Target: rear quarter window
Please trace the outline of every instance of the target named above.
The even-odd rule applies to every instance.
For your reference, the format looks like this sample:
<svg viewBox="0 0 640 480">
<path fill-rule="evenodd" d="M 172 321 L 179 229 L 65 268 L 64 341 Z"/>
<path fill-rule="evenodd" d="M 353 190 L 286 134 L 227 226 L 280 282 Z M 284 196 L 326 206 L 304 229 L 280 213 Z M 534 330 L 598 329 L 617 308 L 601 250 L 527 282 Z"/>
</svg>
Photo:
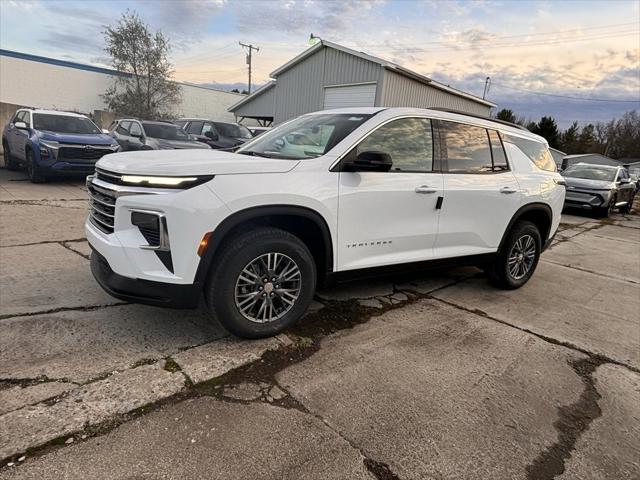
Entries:
<svg viewBox="0 0 640 480">
<path fill-rule="evenodd" d="M 557 166 L 548 148 L 545 144 L 539 142 L 518 137 L 503 133 L 502 136 L 503 141 L 513 144 L 517 147 L 540 169 L 553 172 L 557 171 Z"/>
</svg>

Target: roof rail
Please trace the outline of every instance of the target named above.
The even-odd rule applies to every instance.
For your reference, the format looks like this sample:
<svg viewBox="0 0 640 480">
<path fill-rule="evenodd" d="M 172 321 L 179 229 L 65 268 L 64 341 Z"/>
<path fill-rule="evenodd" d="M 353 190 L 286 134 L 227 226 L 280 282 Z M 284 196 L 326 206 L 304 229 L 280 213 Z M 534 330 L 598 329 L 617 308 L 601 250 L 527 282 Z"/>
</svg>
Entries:
<svg viewBox="0 0 640 480">
<path fill-rule="evenodd" d="M 508 126 L 516 128 L 525 131 L 529 131 L 526 127 L 510 122 L 494 118 L 488 117 L 478 114 L 452 109 L 440 107 L 431 107 L 430 110 L 442 111 L 442 112 L 458 114 L 480 119 L 502 124 Z"/>
</svg>

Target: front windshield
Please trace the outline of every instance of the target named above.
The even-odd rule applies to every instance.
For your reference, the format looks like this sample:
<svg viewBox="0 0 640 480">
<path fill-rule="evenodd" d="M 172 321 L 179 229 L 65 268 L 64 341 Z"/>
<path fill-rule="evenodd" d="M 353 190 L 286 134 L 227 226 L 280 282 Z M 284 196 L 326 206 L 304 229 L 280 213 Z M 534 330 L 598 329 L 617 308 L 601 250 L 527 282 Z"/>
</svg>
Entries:
<svg viewBox="0 0 640 480">
<path fill-rule="evenodd" d="M 562 172 L 562 176 L 593 180 L 608 181 L 610 182 L 615 180 L 616 173 L 616 169 L 612 169 L 592 166 L 571 166 Z"/>
<path fill-rule="evenodd" d="M 34 129 L 44 131 L 48 131 L 57 133 L 72 134 L 98 134 L 103 132 L 88 118 L 63 115 L 41 114 L 34 113 L 33 116 Z"/>
<path fill-rule="evenodd" d="M 147 137 L 156 138 L 164 140 L 180 140 L 184 141 L 189 140 L 189 135 L 185 131 L 173 124 L 158 124 L 142 123 Z"/>
<path fill-rule="evenodd" d="M 331 114 L 320 114 L 303 116 L 263 134 L 244 148 L 240 149 L 237 153 L 275 158 L 292 159 L 306 159 L 318 157 L 325 154 L 359 126 L 371 117 L 371 115 Z"/>
<path fill-rule="evenodd" d="M 215 127 L 220 134 L 225 137 L 247 139 L 252 138 L 251 132 L 245 127 L 241 125 L 232 124 L 224 123 L 214 123 Z"/>
</svg>

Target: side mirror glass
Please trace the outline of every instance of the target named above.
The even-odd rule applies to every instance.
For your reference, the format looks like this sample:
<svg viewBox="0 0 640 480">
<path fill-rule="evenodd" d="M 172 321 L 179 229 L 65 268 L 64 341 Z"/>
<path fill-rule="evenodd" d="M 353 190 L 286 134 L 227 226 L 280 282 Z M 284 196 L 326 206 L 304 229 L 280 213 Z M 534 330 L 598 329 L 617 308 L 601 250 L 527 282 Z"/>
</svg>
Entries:
<svg viewBox="0 0 640 480">
<path fill-rule="evenodd" d="M 24 130 L 28 129 L 28 128 L 25 122 L 19 121 L 14 123 L 14 127 L 18 129 L 22 129 Z"/>
<path fill-rule="evenodd" d="M 366 151 L 360 153 L 353 161 L 346 164 L 347 171 L 365 171 L 386 172 L 390 171 L 393 163 L 391 157 L 388 153 L 376 151 Z"/>
<path fill-rule="evenodd" d="M 211 131 L 207 131 L 204 135 L 208 138 L 215 141 L 216 140 L 218 140 L 218 136 L 216 132 Z"/>
</svg>

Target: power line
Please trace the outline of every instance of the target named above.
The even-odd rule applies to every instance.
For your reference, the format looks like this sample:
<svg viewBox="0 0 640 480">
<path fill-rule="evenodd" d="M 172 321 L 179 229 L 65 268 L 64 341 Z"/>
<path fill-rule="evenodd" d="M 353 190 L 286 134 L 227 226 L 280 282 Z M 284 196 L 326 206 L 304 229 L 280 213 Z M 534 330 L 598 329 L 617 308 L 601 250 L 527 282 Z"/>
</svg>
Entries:
<svg viewBox="0 0 640 480">
<path fill-rule="evenodd" d="M 629 103 L 640 103 L 640 98 L 636 100 L 605 99 L 598 98 L 584 97 L 580 97 L 567 95 L 555 94 L 543 92 L 534 91 L 526 89 L 511 86 L 499 83 L 493 82 L 491 84 L 504 88 L 524 92 L 536 95 L 546 96 L 558 98 L 562 98 L 576 100 L 602 102 Z"/>
</svg>

